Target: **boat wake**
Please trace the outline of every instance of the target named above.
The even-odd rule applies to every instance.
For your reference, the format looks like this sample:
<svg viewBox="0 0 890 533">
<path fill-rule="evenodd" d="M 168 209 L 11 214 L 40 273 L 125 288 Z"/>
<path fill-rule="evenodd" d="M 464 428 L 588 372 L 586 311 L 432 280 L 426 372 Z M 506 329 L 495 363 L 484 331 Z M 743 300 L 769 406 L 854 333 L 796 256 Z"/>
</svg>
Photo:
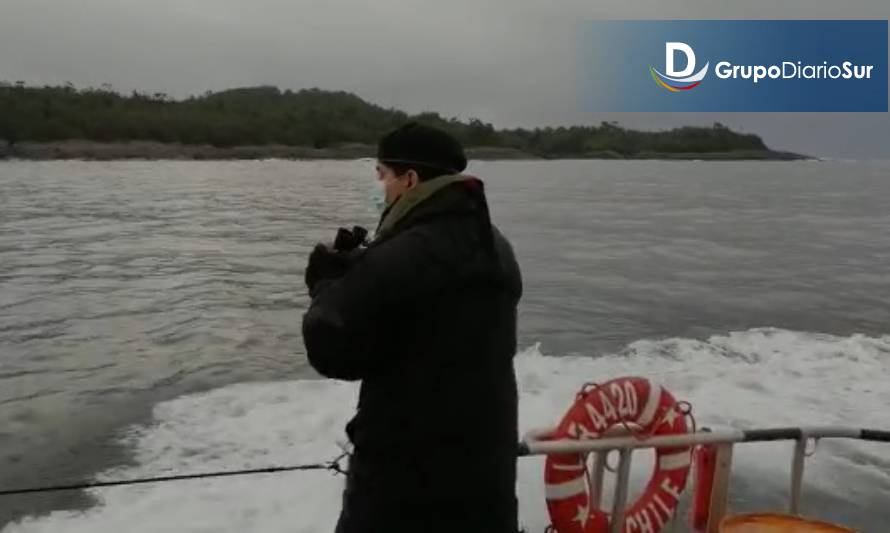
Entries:
<svg viewBox="0 0 890 533">
<path fill-rule="evenodd" d="M 678 398 L 692 402 L 698 425 L 749 427 L 800 425 L 832 425 L 890 428 L 890 335 L 875 337 L 855 335 L 849 337 L 763 328 L 700 339 L 640 340 L 616 354 L 560 357 L 536 345 L 521 351 L 515 360 L 520 393 L 520 430 L 553 425 L 569 407 L 576 391 L 586 382 L 600 382 L 623 375 L 641 375 L 661 383 Z M 133 454 L 134 465 L 101 472 L 95 478 L 105 480 L 317 462 L 330 459 L 339 453 L 335 443 L 352 413 L 358 392 L 355 385 L 313 379 L 285 382 L 240 384 L 157 404 L 151 425 L 130 427 L 121 438 Z M 93 490 L 101 504 L 84 512 L 60 511 L 8 525 L 2 533 L 71 532 L 247 532 L 332 532 L 339 508 L 342 479 L 324 471 L 203 480 Z M 820 443 L 816 455 L 807 461 L 803 506 L 804 514 L 839 521 L 865 531 L 879 531 L 881 524 L 890 523 L 890 509 L 881 503 L 890 498 L 890 447 L 858 442 L 839 441 Z M 780 509 L 786 504 L 791 443 L 772 443 L 736 447 L 731 505 L 734 511 Z M 528 531 L 542 531 L 549 522 L 545 506 L 542 457 L 520 459 L 518 491 L 521 521 Z M 648 479 L 652 463 L 646 452 L 635 453 L 630 498 L 634 498 Z"/>
</svg>

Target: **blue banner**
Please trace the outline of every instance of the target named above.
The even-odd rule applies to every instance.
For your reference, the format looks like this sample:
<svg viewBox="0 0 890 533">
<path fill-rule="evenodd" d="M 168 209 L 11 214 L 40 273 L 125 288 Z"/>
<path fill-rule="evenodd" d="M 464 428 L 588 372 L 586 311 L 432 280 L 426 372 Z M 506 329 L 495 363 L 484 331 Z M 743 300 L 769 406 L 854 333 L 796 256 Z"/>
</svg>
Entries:
<svg viewBox="0 0 890 533">
<path fill-rule="evenodd" d="M 668 21 L 595 21 L 587 24 L 582 35 L 581 74 L 583 106 L 588 111 L 694 112 L 698 111 L 791 112 L 888 112 L 888 20 L 672 20 Z"/>
</svg>

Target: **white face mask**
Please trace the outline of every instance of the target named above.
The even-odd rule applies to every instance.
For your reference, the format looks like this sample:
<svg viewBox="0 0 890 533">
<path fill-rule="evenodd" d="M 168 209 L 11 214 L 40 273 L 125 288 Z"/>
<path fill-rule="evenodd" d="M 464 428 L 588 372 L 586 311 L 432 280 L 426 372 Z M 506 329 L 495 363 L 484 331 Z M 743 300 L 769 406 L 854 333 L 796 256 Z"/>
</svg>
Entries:
<svg viewBox="0 0 890 533">
<path fill-rule="evenodd" d="M 381 180 L 375 179 L 372 187 L 369 191 L 369 200 L 373 208 L 378 215 L 381 215 L 385 209 L 387 204 L 385 190 L 385 183 Z"/>
</svg>

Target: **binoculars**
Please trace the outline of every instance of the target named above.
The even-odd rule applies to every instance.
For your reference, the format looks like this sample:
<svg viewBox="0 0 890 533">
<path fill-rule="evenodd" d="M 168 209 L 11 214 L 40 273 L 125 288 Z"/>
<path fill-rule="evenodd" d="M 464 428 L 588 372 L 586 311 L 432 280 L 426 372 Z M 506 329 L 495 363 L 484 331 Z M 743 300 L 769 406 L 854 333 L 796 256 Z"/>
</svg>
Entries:
<svg viewBox="0 0 890 533">
<path fill-rule="evenodd" d="M 352 230 L 345 228 L 339 228 L 333 244 L 333 248 L 338 251 L 349 252 L 361 246 L 367 246 L 368 242 L 367 238 L 368 232 L 366 229 L 360 226 L 353 226 Z"/>
</svg>

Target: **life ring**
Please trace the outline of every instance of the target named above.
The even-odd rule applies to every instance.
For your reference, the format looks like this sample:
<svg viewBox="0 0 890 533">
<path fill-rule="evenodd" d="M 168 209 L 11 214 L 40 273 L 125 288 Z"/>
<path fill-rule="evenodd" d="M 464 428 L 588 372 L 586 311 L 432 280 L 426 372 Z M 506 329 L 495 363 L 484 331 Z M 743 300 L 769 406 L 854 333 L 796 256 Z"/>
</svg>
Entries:
<svg viewBox="0 0 890 533">
<path fill-rule="evenodd" d="M 652 436 L 678 435 L 688 433 L 685 411 L 668 391 L 644 378 L 636 377 L 623 377 L 590 388 L 586 385 L 549 439 L 597 439 L 614 426 L 622 423 L 639 435 Z M 553 528 L 560 533 L 603 533 L 609 530 L 610 514 L 591 505 L 586 472 L 586 454 L 567 453 L 547 455 L 545 467 L 546 501 Z M 691 447 L 656 448 L 655 468 L 643 494 L 625 510 L 621 531 L 625 533 L 659 532 L 674 514 L 681 494 L 685 487 L 690 467 Z"/>
</svg>

